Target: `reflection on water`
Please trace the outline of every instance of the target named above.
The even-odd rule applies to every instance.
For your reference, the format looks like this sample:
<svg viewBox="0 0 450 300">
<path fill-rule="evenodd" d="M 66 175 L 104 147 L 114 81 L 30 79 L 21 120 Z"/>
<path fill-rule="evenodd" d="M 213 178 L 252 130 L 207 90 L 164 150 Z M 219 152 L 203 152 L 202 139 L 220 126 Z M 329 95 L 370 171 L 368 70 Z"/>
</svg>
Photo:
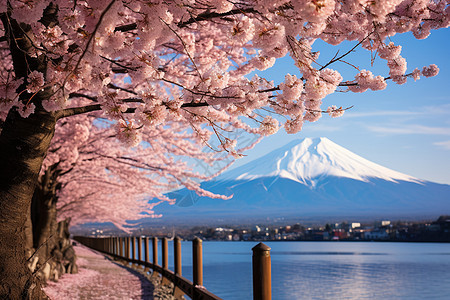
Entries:
<svg viewBox="0 0 450 300">
<path fill-rule="evenodd" d="M 362 263 L 310 262 L 308 263 L 280 263 L 273 265 L 273 278 L 274 285 L 281 284 L 274 291 L 274 299 L 449 299 L 449 293 L 448 266 L 443 268 L 438 265 L 432 267 L 428 264 L 418 263 Z M 242 299 L 238 296 L 234 299 Z"/>
<path fill-rule="evenodd" d="M 266 242 L 272 249 L 272 288 L 274 300 L 312 299 L 421 299 L 450 299 L 450 244 L 347 242 Z M 203 242 L 204 260 L 204 284 L 207 289 L 226 300 L 252 299 L 252 283 L 251 248 L 257 243 L 253 242 Z M 192 281 L 191 244 L 183 241 L 183 275 Z M 172 251 L 170 242 L 169 247 L 169 268 L 173 261 L 171 257 Z"/>
<path fill-rule="evenodd" d="M 272 258 L 272 281 L 273 299 L 386 299 L 450 299 L 450 244 L 381 243 L 289 242 L 269 242 Z M 225 299 L 252 299 L 251 280 L 251 248 L 255 243 L 204 242 L 205 272 L 205 287 Z"/>
<path fill-rule="evenodd" d="M 277 255 L 388 255 L 388 253 L 384 253 L 356 252 L 348 252 L 342 251 L 344 252 L 339 252 L 333 251 L 335 252 L 326 251 L 316 252 L 312 252 L 302 251 L 304 252 L 296 251 L 298 252 L 290 251 L 272 251 L 271 254 L 272 256 Z"/>
</svg>

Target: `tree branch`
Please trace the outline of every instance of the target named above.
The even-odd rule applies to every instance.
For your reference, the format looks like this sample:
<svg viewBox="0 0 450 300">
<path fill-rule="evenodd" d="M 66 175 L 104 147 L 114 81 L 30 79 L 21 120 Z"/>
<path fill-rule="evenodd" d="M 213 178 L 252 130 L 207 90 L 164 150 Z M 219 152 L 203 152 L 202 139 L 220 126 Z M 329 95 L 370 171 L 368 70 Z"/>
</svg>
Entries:
<svg viewBox="0 0 450 300">
<path fill-rule="evenodd" d="M 101 105 L 99 104 L 92 104 L 94 105 L 90 105 L 81 107 L 69 108 L 59 111 L 56 115 L 56 119 L 58 120 L 62 118 L 72 116 L 81 114 L 89 112 L 101 110 Z"/>
<path fill-rule="evenodd" d="M 115 30 L 114 31 L 126 32 L 129 31 L 136 29 L 137 29 L 137 24 L 135 23 L 131 23 L 133 24 L 122 25 L 115 27 Z"/>
<path fill-rule="evenodd" d="M 97 97 L 93 96 L 86 95 L 81 93 L 78 93 L 74 92 L 69 94 L 69 98 L 76 98 L 80 97 L 82 98 L 86 98 L 95 102 L 98 102 Z"/>
<path fill-rule="evenodd" d="M 220 18 L 234 15 L 239 14 L 254 13 L 258 13 L 258 11 L 257 11 L 252 8 L 247 8 L 243 9 L 235 9 L 225 13 L 209 12 L 202 13 L 184 22 L 181 22 L 177 24 L 179 28 L 185 27 L 193 23 L 200 21 L 210 20 L 216 18 Z"/>
<path fill-rule="evenodd" d="M 353 47 L 348 51 L 342 55 L 336 58 L 337 52 L 334 58 L 332 59 L 327 63 L 318 70 L 320 71 L 324 69 L 331 64 L 337 61 L 338 61 L 352 52 L 367 39 L 370 38 L 368 37 L 374 33 L 374 31 L 373 31 L 370 33 L 360 41 Z"/>
<path fill-rule="evenodd" d="M 252 13 L 259 13 L 252 8 L 248 8 L 244 9 L 235 9 L 225 13 L 208 12 L 202 13 L 195 17 L 191 17 L 188 21 L 178 23 L 177 25 L 180 29 L 194 23 L 201 21 L 210 20 L 216 18 L 222 18 L 228 16 L 239 14 Z M 125 32 L 137 29 L 138 27 L 136 23 L 122 25 L 115 27 L 115 31 Z"/>
</svg>

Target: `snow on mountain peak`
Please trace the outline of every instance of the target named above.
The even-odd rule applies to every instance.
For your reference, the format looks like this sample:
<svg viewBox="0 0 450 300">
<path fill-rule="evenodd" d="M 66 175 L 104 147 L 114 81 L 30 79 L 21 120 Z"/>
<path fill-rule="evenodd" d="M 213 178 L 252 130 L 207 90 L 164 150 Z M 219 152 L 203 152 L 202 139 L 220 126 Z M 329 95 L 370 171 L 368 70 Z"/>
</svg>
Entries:
<svg viewBox="0 0 450 300">
<path fill-rule="evenodd" d="M 365 182 L 369 182 L 371 178 L 381 179 L 393 182 L 402 181 L 421 183 L 421 180 L 389 169 L 367 160 L 338 145 L 326 138 L 306 138 L 302 140 L 296 140 L 270 153 L 247 164 L 227 172 L 217 178 L 221 180 L 251 180 L 263 177 L 280 177 L 290 179 L 312 187 L 314 187 L 318 180 L 323 177 L 329 176 L 349 178 Z"/>
</svg>

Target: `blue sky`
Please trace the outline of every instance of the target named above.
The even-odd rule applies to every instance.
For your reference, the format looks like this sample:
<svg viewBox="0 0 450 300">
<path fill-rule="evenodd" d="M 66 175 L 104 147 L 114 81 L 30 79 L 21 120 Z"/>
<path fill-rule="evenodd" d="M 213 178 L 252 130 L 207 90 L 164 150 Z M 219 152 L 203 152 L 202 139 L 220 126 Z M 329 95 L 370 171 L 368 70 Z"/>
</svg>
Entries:
<svg viewBox="0 0 450 300">
<path fill-rule="evenodd" d="M 408 61 L 408 73 L 415 69 L 434 63 L 440 68 L 440 73 L 435 77 L 421 79 L 415 82 L 410 78 L 405 85 L 398 85 L 390 81 L 386 90 L 361 94 L 349 93 L 335 93 L 325 98 L 323 108 L 333 105 L 345 107 L 355 106 L 341 117 L 333 119 L 325 115 L 316 123 L 306 123 L 300 133 L 289 135 L 282 130 L 273 136 L 267 137 L 253 149 L 246 152 L 247 156 L 237 161 L 232 167 L 237 167 L 261 156 L 295 139 L 310 137 L 326 137 L 338 144 L 367 159 L 384 166 L 421 179 L 442 183 L 450 184 L 450 62 L 448 57 L 450 52 L 450 29 L 435 30 L 426 40 L 417 40 L 410 34 L 397 35 L 391 39 L 396 45 L 402 45 L 402 55 Z M 375 75 L 388 76 L 388 69 L 384 61 L 378 58 L 373 67 L 370 67 L 371 53 L 358 48 L 347 60 L 361 69 L 371 70 Z M 289 57 L 279 61 L 273 68 L 261 73 L 268 79 L 274 80 L 276 84 L 283 80 L 286 73 L 299 74 Z M 342 54 L 354 45 L 350 43 L 333 48 L 318 42 L 313 45 L 313 51 L 320 51 L 322 62 L 332 58 L 339 48 Z M 351 80 L 355 73 L 354 69 L 343 63 L 337 63 L 329 67 L 339 70 L 344 76 L 344 80 Z"/>
</svg>

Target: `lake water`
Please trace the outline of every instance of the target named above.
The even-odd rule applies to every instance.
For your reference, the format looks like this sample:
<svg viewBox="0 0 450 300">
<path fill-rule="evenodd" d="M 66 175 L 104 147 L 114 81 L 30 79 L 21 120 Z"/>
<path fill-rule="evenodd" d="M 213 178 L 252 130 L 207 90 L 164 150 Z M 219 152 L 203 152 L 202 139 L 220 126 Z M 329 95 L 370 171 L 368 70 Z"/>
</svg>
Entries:
<svg viewBox="0 0 450 300">
<path fill-rule="evenodd" d="M 450 299 L 450 244 L 424 243 L 387 243 L 365 242 L 265 242 L 271 248 L 272 270 L 272 293 L 273 299 L 382 299 Z M 224 242 L 204 241 L 203 245 L 204 285 L 211 292 L 226 300 L 252 299 L 252 254 L 251 249 L 258 242 Z M 192 280 L 192 242 L 182 242 L 182 252 L 183 276 Z M 173 254 L 172 242 L 169 242 L 169 268 L 173 270 Z"/>
</svg>

